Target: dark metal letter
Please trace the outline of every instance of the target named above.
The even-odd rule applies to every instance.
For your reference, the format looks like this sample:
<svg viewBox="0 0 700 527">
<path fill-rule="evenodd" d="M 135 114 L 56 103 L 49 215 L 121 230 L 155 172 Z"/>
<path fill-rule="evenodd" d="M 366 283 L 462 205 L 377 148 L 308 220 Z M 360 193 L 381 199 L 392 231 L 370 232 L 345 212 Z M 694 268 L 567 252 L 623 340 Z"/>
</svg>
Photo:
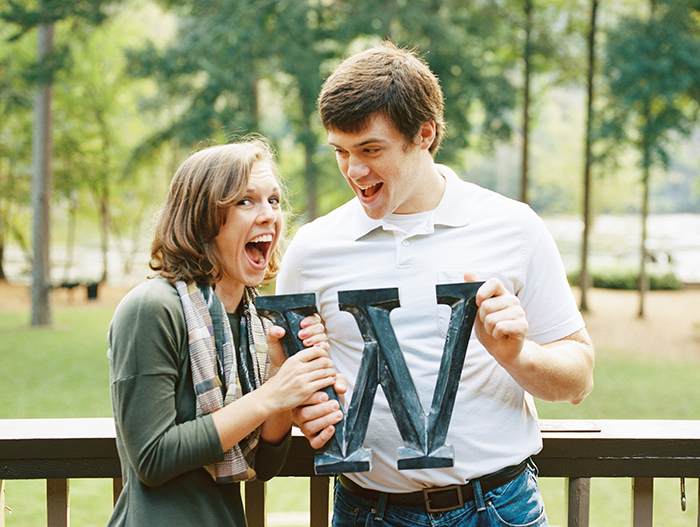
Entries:
<svg viewBox="0 0 700 527">
<path fill-rule="evenodd" d="M 474 297 L 482 282 L 438 285 L 436 289 L 438 303 L 449 305 L 452 311 L 430 412 L 426 414 L 393 330 L 390 319 L 390 311 L 400 306 L 398 289 L 394 288 L 338 292 L 339 308 L 354 315 L 365 344 L 352 399 L 343 420 L 336 425 L 336 432 L 323 451 L 316 454 L 315 467 L 316 474 L 330 474 L 344 472 L 362 472 L 371 470 L 371 451 L 362 447 L 366 433 L 377 385 L 381 384 L 404 443 L 398 451 L 398 469 L 434 468 L 454 466 L 454 448 L 445 442 L 468 344 L 477 310 Z M 258 298 L 256 304 L 258 311 L 286 329 L 282 344 L 288 357 L 303 347 L 292 328 L 298 328 L 301 319 L 315 312 L 315 295 L 308 294 Z M 324 391 L 337 400 L 337 393 L 330 387 Z"/>
<path fill-rule="evenodd" d="M 285 336 L 280 340 L 285 354 L 289 357 L 306 347 L 297 336 L 302 319 L 317 312 L 315 294 L 309 293 L 271 296 L 261 296 L 256 299 L 256 308 L 259 314 L 269 319 L 275 324 L 285 328 Z M 337 400 L 344 415 L 344 419 L 335 425 L 335 432 L 333 436 L 325 445 L 323 451 L 317 453 L 315 457 L 315 469 L 317 474 L 330 474 L 340 472 L 363 472 L 371 470 L 371 450 L 361 449 L 348 455 L 348 439 L 345 432 L 347 418 L 341 402 L 333 387 L 327 387 L 322 390 L 331 398 Z M 337 469 L 334 460 L 343 460 Z M 366 432 L 366 423 L 364 430 L 360 444 Z"/>
</svg>

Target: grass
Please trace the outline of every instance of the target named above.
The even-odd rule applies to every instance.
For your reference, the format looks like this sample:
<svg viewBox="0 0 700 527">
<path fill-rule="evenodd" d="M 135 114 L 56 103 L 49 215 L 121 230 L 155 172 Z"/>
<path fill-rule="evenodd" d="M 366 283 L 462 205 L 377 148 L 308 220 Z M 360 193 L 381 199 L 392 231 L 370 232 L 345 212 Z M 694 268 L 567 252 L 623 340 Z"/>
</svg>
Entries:
<svg viewBox="0 0 700 527">
<path fill-rule="evenodd" d="M 643 361 L 617 358 L 606 349 L 598 350 L 594 375 L 595 387 L 589 396 L 578 406 L 556 403 L 537 402 L 538 412 L 541 418 L 552 419 L 700 419 L 700 368 L 695 364 L 690 364 L 686 361 L 674 361 L 658 359 L 652 360 L 647 357 Z"/>
<path fill-rule="evenodd" d="M 0 313 L 0 332 L 3 337 L 0 343 L 0 384 L 3 388 L 4 403 L 0 409 L 0 418 L 111 417 L 106 335 L 113 309 L 83 307 L 55 312 L 52 328 L 29 328 L 28 315 L 24 313 Z"/>
<path fill-rule="evenodd" d="M 595 372 L 595 389 L 579 406 L 537 401 L 538 413 L 542 419 L 663 419 L 700 420 L 700 368 L 685 361 L 643 360 L 621 360 L 613 350 L 600 349 L 598 353 Z M 593 478 L 591 482 L 591 514 L 590 523 L 592 527 L 617 527 L 631 524 L 632 481 L 628 479 L 606 478 Z M 682 512 L 680 505 L 680 480 L 660 478 L 654 481 L 654 525 L 666 527 L 697 527 L 698 508 L 698 480 L 686 480 L 687 511 Z M 566 481 L 562 478 L 541 478 L 540 483 L 551 526 L 566 526 Z"/>
<path fill-rule="evenodd" d="M 113 312 L 111 308 L 75 306 L 55 311 L 53 328 L 37 329 L 28 327 L 29 313 L 0 313 L 0 387 L 2 399 L 0 418 L 111 417 L 109 390 L 106 332 Z M 580 406 L 537 402 L 541 418 L 560 419 L 700 419 L 700 367 L 679 361 L 629 359 L 627 355 L 599 348 L 595 375 L 597 388 Z M 617 527 L 631 524 L 631 482 L 626 479 L 593 479 L 591 525 L 595 527 Z M 111 482 L 106 480 L 79 480 L 70 481 L 72 526 L 87 527 L 106 525 L 111 509 Z M 696 527 L 698 480 L 687 480 L 688 511 L 681 513 L 679 480 L 657 479 L 655 483 L 655 525 L 666 527 Z M 6 518 L 7 527 L 27 527 L 45 524 L 45 481 L 10 481 L 6 482 L 6 505 L 14 510 Z M 289 478 L 277 478 L 268 485 L 268 507 L 271 526 L 287 527 L 283 520 L 295 511 L 308 511 L 308 482 Z M 541 485 L 551 525 L 565 526 L 565 480 L 558 478 L 542 478 Z"/>
</svg>

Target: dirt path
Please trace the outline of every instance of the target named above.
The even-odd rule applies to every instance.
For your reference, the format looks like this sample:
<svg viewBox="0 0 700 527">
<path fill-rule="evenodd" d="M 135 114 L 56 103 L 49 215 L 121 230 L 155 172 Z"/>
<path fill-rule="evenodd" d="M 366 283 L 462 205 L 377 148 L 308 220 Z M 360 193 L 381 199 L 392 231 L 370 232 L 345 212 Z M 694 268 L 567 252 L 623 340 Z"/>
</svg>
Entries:
<svg viewBox="0 0 700 527">
<path fill-rule="evenodd" d="M 652 291 L 647 294 L 645 300 L 645 317 L 641 320 L 637 315 L 639 308 L 639 296 L 636 292 L 593 289 L 588 299 L 589 313 L 584 315 L 589 332 L 597 348 L 603 348 L 611 350 L 624 350 L 628 353 L 681 358 L 700 363 L 700 289 L 687 289 L 680 291 Z"/>
<path fill-rule="evenodd" d="M 688 289 L 680 291 L 648 292 L 645 304 L 645 319 L 638 319 L 639 298 L 637 292 L 593 289 L 589 293 L 589 311 L 584 317 L 590 334 L 599 354 L 611 352 L 630 353 L 637 355 L 662 356 L 685 359 L 689 361 L 700 363 L 700 289 Z M 108 286 L 100 286 L 97 300 L 87 300 L 86 288 L 82 286 L 71 291 L 60 289 L 52 292 L 51 299 L 53 308 L 94 306 L 115 307 L 128 289 Z M 29 287 L 0 282 L 0 311 L 26 310 L 29 317 L 31 299 Z M 580 294 L 575 290 L 576 299 Z"/>
<path fill-rule="evenodd" d="M 68 307 L 94 306 L 107 307 L 115 307 L 129 289 L 102 285 L 98 288 L 98 298 L 94 300 L 87 300 L 87 290 L 85 286 L 78 286 L 71 290 L 65 289 L 57 289 L 52 291 L 50 295 L 52 308 L 57 309 Z M 0 281 L 0 312 L 26 310 L 29 316 L 31 308 L 31 291 L 29 287 L 21 285 L 9 284 L 4 281 Z"/>
</svg>

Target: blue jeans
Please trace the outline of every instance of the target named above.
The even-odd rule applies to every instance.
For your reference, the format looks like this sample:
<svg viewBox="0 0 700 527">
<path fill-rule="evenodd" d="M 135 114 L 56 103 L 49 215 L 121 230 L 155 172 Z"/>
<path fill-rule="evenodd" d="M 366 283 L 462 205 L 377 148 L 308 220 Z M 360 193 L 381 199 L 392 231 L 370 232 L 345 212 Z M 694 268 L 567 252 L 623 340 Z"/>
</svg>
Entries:
<svg viewBox="0 0 700 527">
<path fill-rule="evenodd" d="M 474 485 L 475 500 L 466 502 L 464 508 L 443 512 L 429 513 L 422 507 L 405 507 L 381 504 L 368 501 L 355 495 L 336 482 L 332 527 L 519 527 L 539 527 L 548 526 L 543 503 L 537 482 L 537 469 L 531 461 L 524 473 L 508 483 L 482 495 L 478 485 Z"/>
</svg>

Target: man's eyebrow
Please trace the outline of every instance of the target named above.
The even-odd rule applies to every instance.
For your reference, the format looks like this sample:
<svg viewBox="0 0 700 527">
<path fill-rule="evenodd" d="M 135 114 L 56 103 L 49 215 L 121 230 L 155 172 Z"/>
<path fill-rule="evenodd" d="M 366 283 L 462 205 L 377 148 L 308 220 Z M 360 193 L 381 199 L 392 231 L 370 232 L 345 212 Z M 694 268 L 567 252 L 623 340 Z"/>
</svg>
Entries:
<svg viewBox="0 0 700 527">
<path fill-rule="evenodd" d="M 369 138 L 359 143 L 351 145 L 351 147 L 356 148 L 362 147 L 367 145 L 369 144 L 378 143 L 382 143 L 387 142 L 383 139 L 377 138 Z M 341 146 L 337 145 L 332 142 L 329 141 L 329 145 L 339 148 L 343 148 Z"/>
</svg>

